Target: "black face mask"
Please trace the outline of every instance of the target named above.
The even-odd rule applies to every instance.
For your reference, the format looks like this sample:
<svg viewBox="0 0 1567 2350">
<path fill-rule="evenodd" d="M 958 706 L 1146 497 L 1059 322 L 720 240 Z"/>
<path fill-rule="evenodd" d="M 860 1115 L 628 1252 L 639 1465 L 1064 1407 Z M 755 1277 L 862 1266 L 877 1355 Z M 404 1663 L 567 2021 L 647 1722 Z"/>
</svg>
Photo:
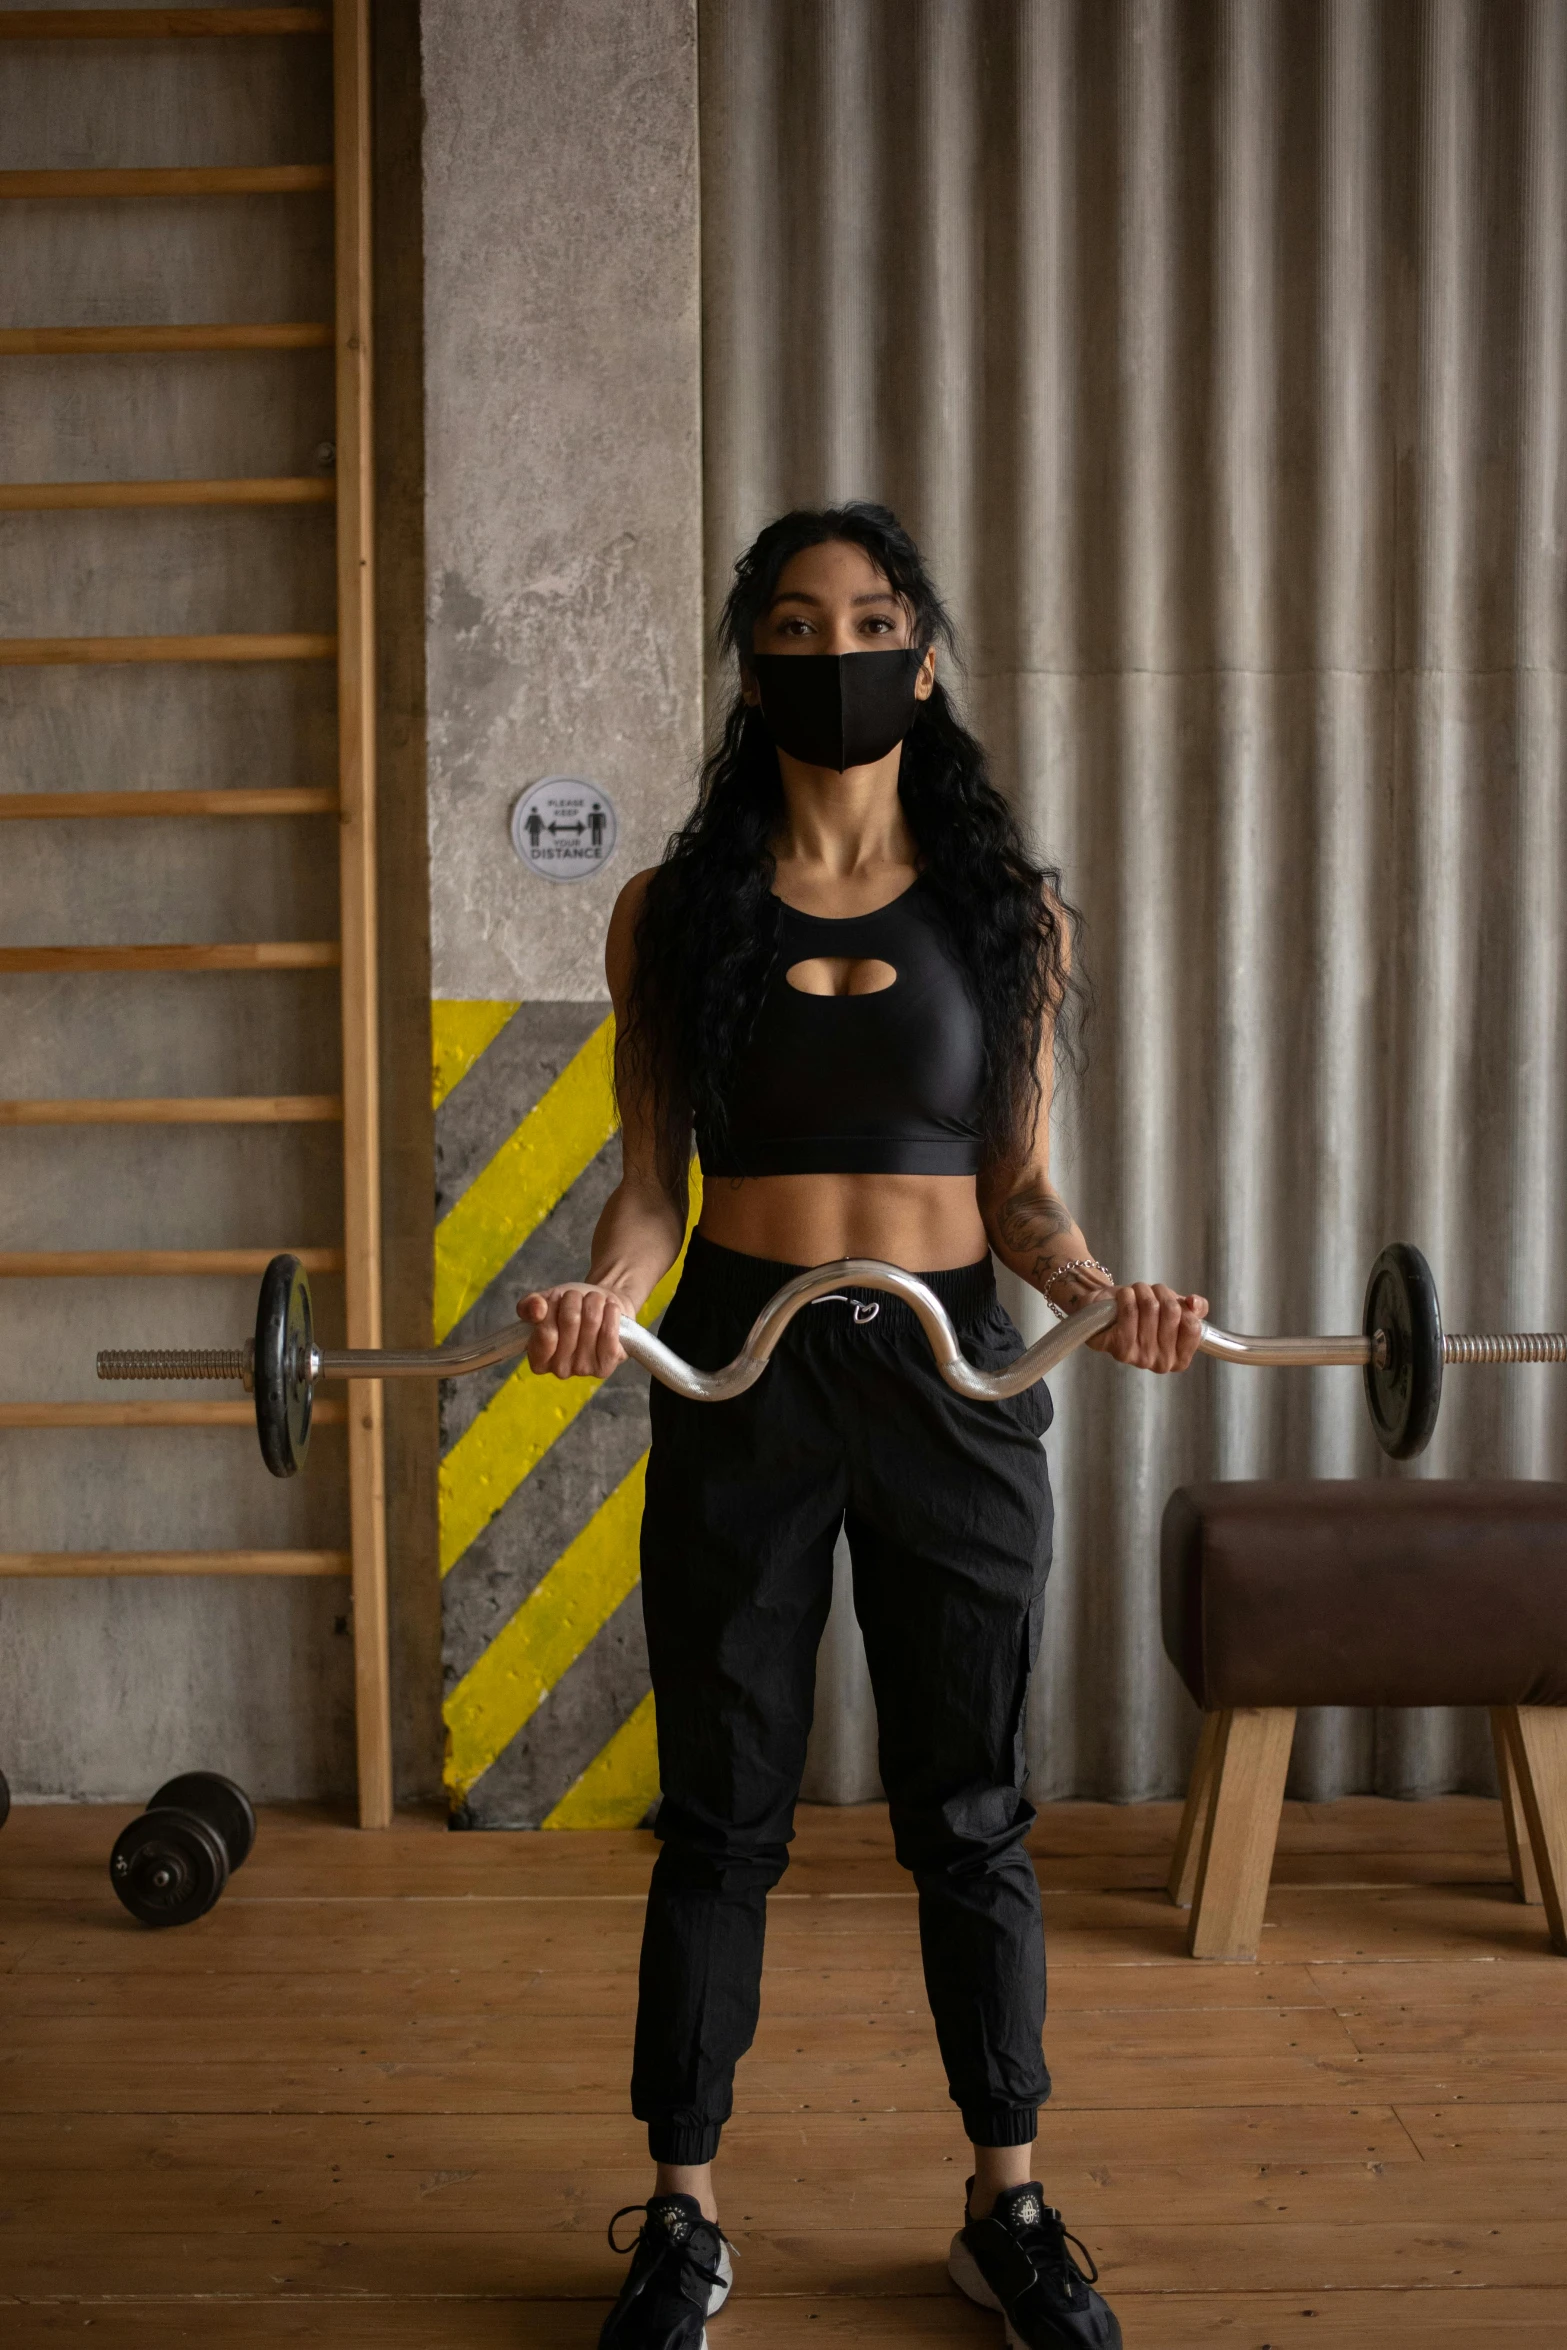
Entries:
<svg viewBox="0 0 1567 2350">
<path fill-rule="evenodd" d="M 925 657 L 920 650 L 910 647 L 842 655 L 796 654 L 753 656 L 750 664 L 759 684 L 762 716 L 777 746 L 805 764 L 836 771 L 877 762 L 905 738 L 913 722 L 916 705 L 915 686 Z"/>
</svg>

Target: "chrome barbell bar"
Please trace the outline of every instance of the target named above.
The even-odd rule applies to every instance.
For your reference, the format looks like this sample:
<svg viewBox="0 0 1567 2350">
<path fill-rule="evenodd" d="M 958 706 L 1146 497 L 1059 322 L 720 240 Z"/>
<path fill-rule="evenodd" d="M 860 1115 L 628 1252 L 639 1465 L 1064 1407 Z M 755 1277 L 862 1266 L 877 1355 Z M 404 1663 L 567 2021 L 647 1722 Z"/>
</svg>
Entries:
<svg viewBox="0 0 1567 2350">
<path fill-rule="evenodd" d="M 692 1366 L 629 1315 L 619 1321 L 619 1339 L 626 1353 L 669 1389 L 691 1401 L 722 1402 L 744 1393 L 759 1380 L 788 1325 L 803 1308 L 845 1286 L 889 1293 L 909 1305 L 929 1340 L 940 1377 L 956 1392 L 977 1401 L 1002 1402 L 1037 1382 L 1116 1319 L 1112 1296 L 1090 1300 L 1001 1370 L 987 1373 L 968 1363 L 946 1310 L 926 1281 L 883 1260 L 848 1258 L 803 1272 L 784 1285 L 762 1309 L 734 1360 L 711 1373 Z M 321 1380 L 457 1377 L 522 1357 L 536 1326 L 520 1324 L 486 1338 L 422 1349 L 332 1349 L 313 1346 L 298 1369 L 310 1386 Z M 1385 1361 L 1386 1341 L 1381 1332 L 1312 1336 L 1264 1336 L 1234 1332 L 1204 1320 L 1198 1350 L 1216 1359 L 1258 1367 L 1365 1367 Z M 96 1357 L 99 1379 L 248 1380 L 248 1347 L 228 1350 L 105 1350 Z M 1443 1333 L 1444 1365 L 1567 1362 L 1567 1332 L 1482 1335 Z"/>
</svg>

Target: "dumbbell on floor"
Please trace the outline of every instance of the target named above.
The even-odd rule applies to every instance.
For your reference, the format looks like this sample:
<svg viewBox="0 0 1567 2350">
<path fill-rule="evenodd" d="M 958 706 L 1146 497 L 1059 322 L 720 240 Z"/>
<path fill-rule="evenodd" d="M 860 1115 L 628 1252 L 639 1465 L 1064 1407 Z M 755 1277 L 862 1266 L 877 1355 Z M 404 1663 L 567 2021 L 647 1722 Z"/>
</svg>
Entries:
<svg viewBox="0 0 1567 2350">
<path fill-rule="evenodd" d="M 1251 1336 L 1204 1323 L 1199 1349 L 1219 1359 L 1254 1367 L 1359 1367 L 1378 1444 L 1393 1458 L 1409 1459 L 1423 1450 L 1435 1428 L 1445 1366 L 1567 1362 L 1567 1333 L 1452 1334 L 1443 1332 L 1434 1279 L 1422 1253 L 1408 1243 L 1385 1248 L 1372 1268 L 1360 1332 L 1325 1336 Z M 232 1350 L 129 1350 L 100 1352 L 96 1366 L 100 1379 L 234 1379 L 253 1391 L 262 1455 L 274 1476 L 292 1476 L 305 1464 L 317 1380 L 456 1377 L 522 1356 L 534 1331 L 521 1323 L 478 1340 L 424 1349 L 323 1350 L 315 1344 L 309 1285 L 296 1257 L 274 1257 L 263 1278 L 254 1337 Z M 878 1259 L 846 1259 L 798 1274 L 762 1308 L 739 1354 L 719 1371 L 702 1371 L 683 1360 L 630 1317 L 622 1317 L 618 1333 L 625 1351 L 664 1384 L 691 1400 L 721 1403 L 755 1384 L 793 1315 L 817 1298 L 856 1285 L 902 1297 L 922 1323 L 941 1376 L 956 1392 L 980 1401 L 1003 1401 L 1044 1376 L 1115 1318 L 1115 1303 L 1101 1294 L 999 1371 L 979 1372 L 963 1355 L 951 1322 L 933 1291 L 919 1277 Z"/>
<path fill-rule="evenodd" d="M 217 1902 L 231 1874 L 242 1865 L 253 1847 L 257 1822 L 249 1798 L 236 1783 L 216 1773 L 195 1772 L 178 1775 L 158 1789 L 143 1812 L 122 1831 L 111 1854 L 110 1877 L 117 1896 L 134 1917 L 150 1927 L 185 1925 L 206 1914 Z"/>
</svg>

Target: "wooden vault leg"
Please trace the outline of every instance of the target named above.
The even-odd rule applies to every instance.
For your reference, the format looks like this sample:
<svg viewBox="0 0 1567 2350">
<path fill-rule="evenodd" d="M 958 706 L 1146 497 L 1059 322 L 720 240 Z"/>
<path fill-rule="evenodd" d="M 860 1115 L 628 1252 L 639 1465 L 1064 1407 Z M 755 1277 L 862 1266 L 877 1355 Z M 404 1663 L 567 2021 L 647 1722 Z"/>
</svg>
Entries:
<svg viewBox="0 0 1567 2350">
<path fill-rule="evenodd" d="M 1219 1713 L 1213 1762 L 1213 1792 L 1202 1842 L 1188 1938 L 1188 1951 L 1194 1958 L 1254 1960 L 1263 1920 L 1295 1722 L 1295 1708 L 1245 1708 Z"/>
<path fill-rule="evenodd" d="M 1491 1708 L 1490 1719 L 1511 1873 L 1518 1897 L 1524 1904 L 1541 1905 L 1542 1897 L 1529 1828 L 1523 1812 L 1518 1777 L 1507 1732 L 1508 1708 Z"/>
<path fill-rule="evenodd" d="M 1567 1956 L 1567 1708 L 1521 1707 L 1502 1709 L 1521 1807 L 1527 1824 L 1552 1946 Z"/>
<path fill-rule="evenodd" d="M 1222 1715 L 1215 1711 L 1205 1713 L 1167 1883 L 1169 1901 L 1181 1909 L 1191 1908 L 1214 1783 L 1214 1764 Z"/>
</svg>

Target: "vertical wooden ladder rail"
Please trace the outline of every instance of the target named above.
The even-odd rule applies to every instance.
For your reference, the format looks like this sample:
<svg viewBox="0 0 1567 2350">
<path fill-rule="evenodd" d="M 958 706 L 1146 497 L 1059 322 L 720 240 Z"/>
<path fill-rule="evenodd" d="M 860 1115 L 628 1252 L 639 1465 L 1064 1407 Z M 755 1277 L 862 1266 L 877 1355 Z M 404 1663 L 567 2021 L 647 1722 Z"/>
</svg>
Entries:
<svg viewBox="0 0 1567 2350">
<path fill-rule="evenodd" d="M 345 1287 L 348 1346 L 375 1348 L 382 1344 L 377 967 L 376 821 L 369 0 L 333 0 L 333 53 L 337 470 L 338 720 Z M 393 1810 L 385 1505 L 383 1387 L 361 1380 L 348 1386 L 348 1433 L 359 1809 L 361 1826 L 388 1826 Z"/>
</svg>

